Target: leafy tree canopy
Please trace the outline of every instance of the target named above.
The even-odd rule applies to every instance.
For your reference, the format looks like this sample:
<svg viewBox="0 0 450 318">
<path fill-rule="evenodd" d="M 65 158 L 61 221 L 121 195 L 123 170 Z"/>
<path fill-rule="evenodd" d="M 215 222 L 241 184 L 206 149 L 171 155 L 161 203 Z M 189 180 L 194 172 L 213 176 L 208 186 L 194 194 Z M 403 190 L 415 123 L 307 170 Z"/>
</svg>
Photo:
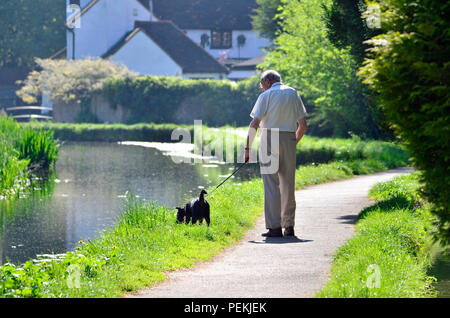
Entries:
<svg viewBox="0 0 450 318">
<path fill-rule="evenodd" d="M 377 29 L 369 28 L 362 14 L 366 11 L 367 7 L 363 0 L 333 0 L 330 6 L 324 6 L 325 12 L 324 18 L 326 23 L 328 36 L 331 42 L 339 48 L 350 47 L 350 51 L 358 63 L 361 64 L 365 56 L 365 52 L 368 47 L 364 42 L 378 33 Z"/>
<path fill-rule="evenodd" d="M 259 7 L 255 10 L 256 14 L 253 18 L 253 28 L 259 32 L 260 36 L 273 40 L 275 39 L 277 35 L 281 30 L 281 22 L 282 16 L 279 15 L 282 3 L 283 0 L 256 0 Z"/>
<path fill-rule="evenodd" d="M 65 8 L 65 1 L 45 0 L 1 0 L 0 5 L 0 67 L 24 67 L 33 68 L 34 64 L 34 58 L 39 57 L 43 58 L 48 57 L 65 46 L 65 28 L 64 24 L 66 15 Z"/>
<path fill-rule="evenodd" d="M 310 114 L 310 122 L 316 131 L 310 129 L 309 133 L 347 137 L 354 134 L 364 137 L 370 137 L 375 138 L 379 136 L 379 131 L 373 120 L 369 107 L 367 98 L 363 95 L 363 85 L 356 76 L 357 64 L 347 48 L 338 48 L 329 40 L 326 25 L 323 18 L 324 12 L 321 0 L 283 0 L 283 6 L 280 14 L 281 16 L 283 32 L 275 40 L 275 49 L 268 54 L 262 67 L 266 69 L 271 68 L 275 69 L 281 73 L 285 82 L 297 88 L 307 103 L 307 107 Z M 329 5 L 331 0 L 324 2 Z"/>
</svg>

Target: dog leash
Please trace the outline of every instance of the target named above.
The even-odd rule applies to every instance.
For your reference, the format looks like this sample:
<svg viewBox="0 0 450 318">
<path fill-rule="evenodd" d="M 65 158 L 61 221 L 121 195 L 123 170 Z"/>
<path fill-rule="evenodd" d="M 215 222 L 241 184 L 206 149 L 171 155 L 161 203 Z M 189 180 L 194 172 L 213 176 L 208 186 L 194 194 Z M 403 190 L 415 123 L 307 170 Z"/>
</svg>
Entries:
<svg viewBox="0 0 450 318">
<path fill-rule="evenodd" d="M 229 179 L 236 173 L 246 164 L 248 163 L 246 162 L 244 162 L 241 166 L 236 169 L 232 174 L 219 184 L 214 190 L 207 194 L 209 195 L 213 193 L 215 191 Z"/>
</svg>

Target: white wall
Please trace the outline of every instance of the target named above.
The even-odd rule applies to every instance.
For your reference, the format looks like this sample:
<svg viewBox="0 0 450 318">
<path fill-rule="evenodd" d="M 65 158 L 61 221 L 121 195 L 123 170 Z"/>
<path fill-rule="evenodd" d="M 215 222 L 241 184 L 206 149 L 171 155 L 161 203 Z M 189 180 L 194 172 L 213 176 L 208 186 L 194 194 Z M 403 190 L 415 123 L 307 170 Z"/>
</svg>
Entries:
<svg viewBox="0 0 450 318">
<path fill-rule="evenodd" d="M 267 39 L 259 37 L 257 31 L 251 31 L 247 30 L 243 31 L 236 30 L 232 32 L 232 48 L 226 50 L 229 58 L 239 58 L 239 52 L 238 48 L 237 41 L 238 36 L 242 34 L 246 37 L 246 42 L 244 46 L 240 48 L 240 58 L 244 58 L 247 59 L 256 57 L 266 54 L 262 49 L 270 45 L 272 43 Z M 201 35 L 205 33 L 209 36 L 210 43 L 211 41 L 211 30 L 186 30 L 189 37 L 195 42 L 200 45 L 201 41 Z M 206 51 L 216 58 L 220 58 L 220 53 L 225 49 L 210 49 L 210 45 L 204 48 Z"/>
<path fill-rule="evenodd" d="M 128 32 L 133 31 L 135 20 L 150 20 L 150 12 L 136 0 L 101 0 L 88 10 L 81 18 L 81 28 L 74 28 L 75 36 L 75 58 L 80 59 L 88 57 L 98 57 L 106 53 L 112 47 Z M 72 58 L 72 33 L 67 31 L 67 53 L 68 58 Z M 137 8 L 137 15 L 134 14 Z"/>
<path fill-rule="evenodd" d="M 156 44 L 146 35 L 141 30 L 124 46 L 115 53 L 110 59 L 110 60 L 122 63 L 127 66 L 131 70 L 137 72 L 141 75 L 157 75 L 180 76 L 182 75 L 182 68 L 178 65 Z"/>
</svg>

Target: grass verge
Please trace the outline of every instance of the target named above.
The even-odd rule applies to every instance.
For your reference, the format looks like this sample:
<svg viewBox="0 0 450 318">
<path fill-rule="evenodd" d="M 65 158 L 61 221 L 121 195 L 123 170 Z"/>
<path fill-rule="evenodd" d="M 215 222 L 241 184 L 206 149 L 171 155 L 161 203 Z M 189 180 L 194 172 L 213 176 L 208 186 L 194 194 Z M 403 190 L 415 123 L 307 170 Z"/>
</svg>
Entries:
<svg viewBox="0 0 450 318">
<path fill-rule="evenodd" d="M 433 242 L 430 234 L 433 228 L 433 218 L 430 212 L 430 205 L 421 198 L 418 191 L 420 185 L 418 180 L 418 172 L 407 176 L 397 177 L 390 181 L 377 184 L 370 190 L 369 197 L 378 201 L 375 205 L 365 209 L 359 214 L 356 229 L 356 235 L 351 238 L 336 252 L 331 270 L 331 278 L 327 285 L 315 296 L 325 298 L 366 298 L 370 297 L 391 298 L 434 297 L 435 293 L 430 286 L 434 279 L 426 274 L 431 264 L 430 253 Z"/>
</svg>

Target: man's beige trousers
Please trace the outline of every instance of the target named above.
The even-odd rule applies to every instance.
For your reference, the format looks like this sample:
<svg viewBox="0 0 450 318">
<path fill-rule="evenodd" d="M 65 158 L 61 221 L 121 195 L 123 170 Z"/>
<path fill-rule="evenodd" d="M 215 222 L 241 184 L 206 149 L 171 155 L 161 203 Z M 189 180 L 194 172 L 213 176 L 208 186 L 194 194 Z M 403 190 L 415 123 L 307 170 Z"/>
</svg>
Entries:
<svg viewBox="0 0 450 318">
<path fill-rule="evenodd" d="M 284 228 L 295 225 L 295 211 L 296 207 L 295 194 L 296 143 L 296 136 L 294 132 L 277 132 L 279 136 L 278 148 L 274 145 L 270 130 L 261 130 L 259 153 L 260 151 L 260 159 L 261 173 L 264 185 L 264 201 L 265 221 L 267 229 Z M 273 157 L 278 155 L 278 168 L 275 173 L 263 173 L 263 167 L 268 165 L 261 161 L 262 157 L 263 148 L 267 148 L 267 153 Z"/>
</svg>

